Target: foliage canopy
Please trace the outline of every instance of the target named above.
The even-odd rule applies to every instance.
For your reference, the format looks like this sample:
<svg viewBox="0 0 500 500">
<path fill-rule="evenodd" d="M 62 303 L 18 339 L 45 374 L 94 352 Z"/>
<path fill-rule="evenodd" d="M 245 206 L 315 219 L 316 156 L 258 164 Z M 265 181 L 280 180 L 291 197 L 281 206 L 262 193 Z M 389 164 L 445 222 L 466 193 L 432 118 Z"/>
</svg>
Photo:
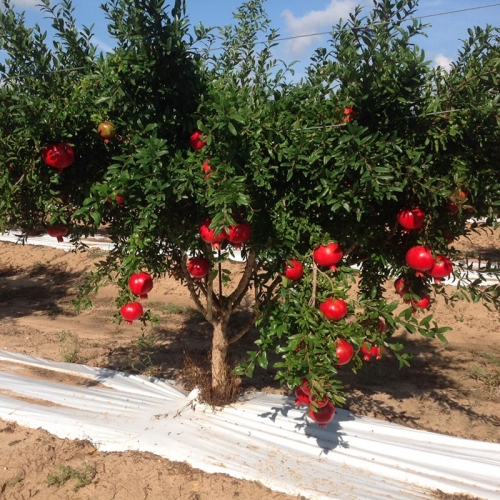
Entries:
<svg viewBox="0 0 500 500">
<path fill-rule="evenodd" d="M 337 377 L 337 339 L 347 339 L 357 352 L 365 344 L 383 346 L 405 364 L 407 357 L 393 334 L 400 329 L 442 339 L 446 328 L 437 325 L 431 314 L 415 313 L 416 303 L 423 295 L 450 293 L 427 276 L 417 277 L 404 258 L 408 249 L 422 243 L 435 255 L 455 256 L 451 240 L 472 230 L 467 222 L 472 213 L 486 225 L 495 225 L 500 203 L 499 30 L 490 26 L 473 28 L 450 72 L 431 68 L 414 40 L 426 30 L 416 15 L 417 0 L 375 0 L 369 13 L 359 8 L 333 28 L 327 47 L 317 49 L 301 82 L 290 78 L 292 69 L 273 57 L 273 48 L 279 41 L 260 0 L 249 0 L 235 12 L 235 24 L 215 31 L 198 26 L 191 30 L 183 0 L 167 6 L 164 0 L 112 0 L 103 6 L 116 47 L 112 53 L 98 54 L 90 28 L 78 29 L 70 0 L 54 5 L 44 0 L 41 8 L 51 21 L 56 36 L 51 41 L 39 26 L 27 27 L 24 18 L 5 1 L 0 14 L 0 48 L 9 55 L 0 68 L 0 158 L 0 226 L 21 229 L 28 235 L 60 223 L 69 228 L 72 243 L 82 248 L 81 239 L 105 227 L 115 247 L 89 278 L 81 298 L 109 279 L 122 286 L 118 306 L 133 299 L 126 285 L 131 274 L 144 269 L 156 277 L 166 272 L 185 282 L 199 310 L 214 327 L 212 354 L 214 391 L 227 384 L 229 346 L 240 339 L 256 321 L 261 334 L 256 348 L 236 372 L 251 375 L 255 363 L 267 366 L 267 353 L 273 350 L 281 356 L 276 377 L 293 388 L 306 377 L 315 393 L 342 404 L 343 396 Z M 248 221 L 252 235 L 242 248 L 247 264 L 231 289 L 221 265 L 234 248 L 225 240 L 220 253 L 199 238 L 199 227 L 207 218 L 217 232 Z M 45 146 L 66 141 L 75 149 L 75 162 L 61 173 L 45 165 L 42 152 Z M 313 249 L 334 240 L 345 250 L 337 271 L 320 267 L 313 260 Z M 479 288 L 480 280 L 469 287 L 462 283 L 450 299 L 466 298 L 497 305 L 499 287 Z M 252 319 L 237 330 L 229 329 L 229 320 L 251 287 L 254 299 Z M 426 213 L 424 228 L 406 232 L 396 221 L 401 209 L 418 207 Z M 346 300 L 349 315 L 339 321 L 328 321 L 317 306 L 329 297 Z M 387 283 L 401 276 L 407 285 L 406 308 L 387 300 Z M 212 267 L 207 279 L 195 280 L 187 270 L 188 254 L 206 258 Z M 293 282 L 282 275 L 285 264 L 290 257 L 302 261 L 305 277 Z M 104 119 L 113 123 L 117 136 L 104 142 L 95 131 Z M 190 135 L 199 128 L 204 146 L 196 151 L 190 147 Z M 351 368 L 358 369 L 362 359 L 355 357 Z"/>
</svg>

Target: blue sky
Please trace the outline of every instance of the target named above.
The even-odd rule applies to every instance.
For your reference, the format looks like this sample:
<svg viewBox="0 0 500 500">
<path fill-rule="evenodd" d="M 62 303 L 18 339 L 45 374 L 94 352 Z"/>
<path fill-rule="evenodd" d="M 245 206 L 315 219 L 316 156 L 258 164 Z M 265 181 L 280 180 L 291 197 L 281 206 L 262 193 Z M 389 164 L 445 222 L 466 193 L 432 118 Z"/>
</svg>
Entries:
<svg viewBox="0 0 500 500">
<path fill-rule="evenodd" d="M 500 27 L 500 2 L 492 0 L 420 0 L 416 16 L 427 16 L 446 12 L 497 4 L 495 7 L 428 18 L 423 20 L 433 26 L 427 30 L 428 38 L 422 37 L 416 41 L 425 51 L 428 60 L 446 67 L 450 61 L 456 59 L 457 52 L 461 46 L 460 40 L 468 37 L 467 28 L 477 25 L 484 26 L 489 23 Z M 371 6 L 373 0 L 268 0 L 265 5 L 273 26 L 285 37 L 327 31 L 341 18 L 346 18 L 356 5 Z M 193 25 L 201 22 L 206 26 L 219 26 L 233 23 L 232 14 L 241 3 L 237 0 L 186 0 L 188 14 Z M 105 15 L 100 8 L 103 0 L 73 0 L 78 22 L 87 26 L 94 24 L 95 40 L 103 50 L 111 49 L 113 42 L 107 34 Z M 276 56 L 287 61 L 297 60 L 306 63 L 314 48 L 326 43 L 327 36 L 314 36 L 281 43 L 275 51 Z M 43 20 L 40 11 L 34 6 L 39 0 L 11 0 L 12 4 L 26 11 L 27 18 L 30 23 Z M 300 73 L 301 63 L 297 67 Z"/>
</svg>

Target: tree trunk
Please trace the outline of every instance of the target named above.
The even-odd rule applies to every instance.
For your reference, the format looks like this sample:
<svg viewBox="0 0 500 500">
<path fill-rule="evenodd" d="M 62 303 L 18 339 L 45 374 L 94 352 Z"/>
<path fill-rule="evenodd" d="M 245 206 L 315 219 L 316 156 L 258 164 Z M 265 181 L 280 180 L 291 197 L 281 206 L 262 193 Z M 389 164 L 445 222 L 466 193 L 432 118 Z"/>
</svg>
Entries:
<svg viewBox="0 0 500 500">
<path fill-rule="evenodd" d="M 223 317 L 218 321 L 213 323 L 212 356 L 212 389 L 224 390 L 228 382 L 228 370 L 227 357 L 229 344 L 228 333 L 228 320 Z"/>
</svg>

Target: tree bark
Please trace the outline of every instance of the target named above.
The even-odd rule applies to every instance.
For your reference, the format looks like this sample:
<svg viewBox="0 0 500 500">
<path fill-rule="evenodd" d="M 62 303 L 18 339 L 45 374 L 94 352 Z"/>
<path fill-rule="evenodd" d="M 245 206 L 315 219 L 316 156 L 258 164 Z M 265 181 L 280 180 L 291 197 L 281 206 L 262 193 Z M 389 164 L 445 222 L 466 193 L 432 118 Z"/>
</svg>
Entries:
<svg viewBox="0 0 500 500">
<path fill-rule="evenodd" d="M 229 343 L 228 332 L 228 319 L 223 315 L 219 322 L 213 322 L 212 355 L 212 389 L 223 389 L 227 386 L 228 378 L 228 366 L 227 359 Z"/>
</svg>

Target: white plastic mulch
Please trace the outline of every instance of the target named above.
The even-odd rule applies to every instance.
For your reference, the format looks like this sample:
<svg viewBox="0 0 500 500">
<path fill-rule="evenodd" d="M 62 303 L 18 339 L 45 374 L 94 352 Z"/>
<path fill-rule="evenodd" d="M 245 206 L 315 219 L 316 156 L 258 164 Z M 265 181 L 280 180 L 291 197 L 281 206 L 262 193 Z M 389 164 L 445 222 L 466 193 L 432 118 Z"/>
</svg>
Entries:
<svg viewBox="0 0 500 500">
<path fill-rule="evenodd" d="M 416 430 L 339 410 L 332 422 L 323 430 L 305 417 L 304 410 L 295 408 L 293 398 L 252 392 L 245 401 L 217 411 L 197 402 L 196 393 L 184 394 L 165 381 L 82 365 L 55 362 L 0 350 L 0 361 L 10 362 L 0 365 L 0 387 L 7 395 L 0 392 L 0 418 L 33 428 L 42 428 L 62 438 L 89 439 L 100 451 L 118 451 L 135 450 L 152 452 L 171 460 L 182 461 L 205 471 L 226 473 L 234 477 L 258 481 L 275 490 L 312 499 L 370 500 L 375 499 L 429 499 L 431 488 L 450 493 L 466 493 L 489 500 L 500 500 L 500 445 L 469 440 Z M 90 384 L 77 386 L 31 378 L 19 372 L 24 364 L 88 378 Z M 60 243 L 46 235 L 27 239 L 26 243 L 70 250 L 74 247 L 68 241 Z M 113 247 L 104 237 L 85 241 L 89 246 L 109 250 Z M 0 235 L 0 241 L 19 242 L 18 233 L 11 231 Z M 495 276 L 488 276 L 488 284 L 499 283 Z M 234 260 L 242 260 L 236 250 Z M 96 381 L 106 387 L 94 387 Z M 454 284 L 454 278 L 445 283 Z"/>
<path fill-rule="evenodd" d="M 0 350 L 0 386 L 8 395 L 0 394 L 0 418 L 33 428 L 42 428 L 62 438 L 89 439 L 100 451 L 148 451 L 174 461 L 185 461 L 195 467 L 211 473 L 220 472 L 239 478 L 258 481 L 275 490 L 312 499 L 408 499 L 430 499 L 429 489 L 469 494 L 490 500 L 500 499 L 500 445 L 475 441 L 415 430 L 338 410 L 333 422 L 323 429 L 304 417 L 304 409 L 296 409 L 293 398 L 257 393 L 249 394 L 246 400 L 217 411 L 199 403 L 195 393 L 185 394 L 164 381 L 88 366 L 55 362 Z M 84 377 L 90 382 L 76 386 L 32 378 L 22 373 L 23 364 Z M 96 381 L 106 387 L 94 387 Z"/>
</svg>

